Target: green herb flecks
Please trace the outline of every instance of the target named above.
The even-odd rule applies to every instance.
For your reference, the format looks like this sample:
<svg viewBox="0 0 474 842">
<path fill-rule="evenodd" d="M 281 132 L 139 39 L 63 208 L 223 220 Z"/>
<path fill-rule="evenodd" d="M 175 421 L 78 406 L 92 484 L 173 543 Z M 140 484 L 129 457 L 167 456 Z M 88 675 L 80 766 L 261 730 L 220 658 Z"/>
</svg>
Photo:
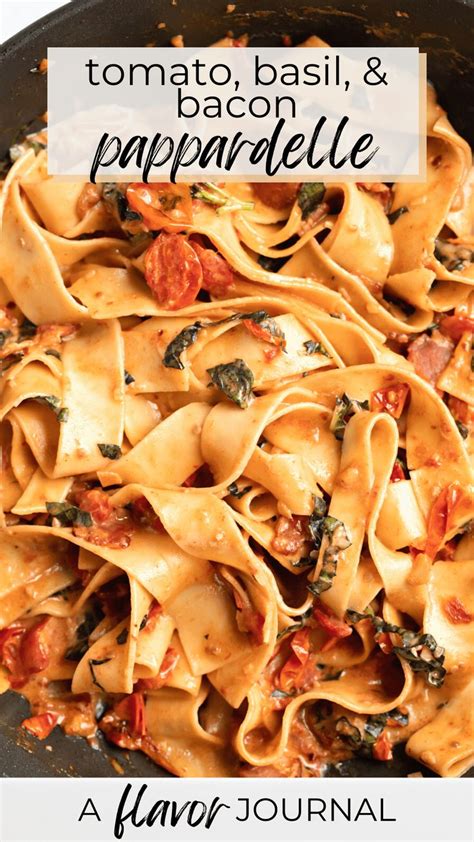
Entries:
<svg viewBox="0 0 474 842">
<path fill-rule="evenodd" d="M 33 398 L 36 402 L 48 407 L 53 411 L 60 422 L 66 422 L 69 416 L 69 411 L 66 407 L 62 407 L 60 398 L 54 395 L 38 395 Z"/>
<path fill-rule="evenodd" d="M 330 357 L 329 353 L 323 345 L 319 342 L 312 340 L 308 340 L 303 343 L 305 350 L 308 355 L 316 354 L 320 354 L 325 356 Z"/>
<path fill-rule="evenodd" d="M 9 337 L 10 338 L 12 335 L 12 331 L 8 329 L 3 329 L 1 330 L 0 331 L 0 348 L 2 348 Z"/>
<path fill-rule="evenodd" d="M 281 630 L 277 635 L 277 640 L 278 640 L 301 629 L 306 625 L 306 621 L 312 616 L 313 611 L 313 607 L 311 605 L 294 623 Z"/>
<path fill-rule="evenodd" d="M 113 659 L 109 657 L 110 658 L 98 659 L 89 659 L 88 662 L 93 684 L 105 693 L 105 690 L 98 680 L 95 671 L 94 667 L 100 666 L 111 661 Z"/>
<path fill-rule="evenodd" d="M 401 646 L 393 646 L 393 652 L 403 659 L 407 661 L 414 672 L 424 672 L 427 683 L 436 687 L 442 686 L 447 671 L 443 666 L 445 658 L 444 650 L 436 641 L 432 635 L 415 632 L 387 622 L 375 615 L 348 610 L 347 615 L 350 622 L 355 623 L 365 619 L 370 619 L 374 627 L 376 634 L 385 633 L 392 633 L 398 635 L 401 639 Z"/>
<path fill-rule="evenodd" d="M 79 508 L 67 502 L 46 502 L 46 509 L 49 514 L 60 521 L 61 525 L 66 526 L 72 525 L 90 527 L 94 524 L 90 513 Z"/>
<path fill-rule="evenodd" d="M 309 183 L 303 183 L 298 192 L 297 201 L 302 213 L 302 219 L 306 220 L 315 209 L 320 205 L 323 200 L 325 192 L 325 187 L 323 183 L 319 182 L 313 182 Z"/>
<path fill-rule="evenodd" d="M 252 390 L 254 382 L 254 376 L 251 370 L 242 359 L 237 359 L 228 363 L 220 364 L 207 370 L 212 382 L 210 385 L 214 385 L 242 409 L 247 408 L 253 396 Z"/>
<path fill-rule="evenodd" d="M 336 439 L 341 440 L 343 439 L 347 423 L 352 416 L 359 412 L 369 410 L 369 404 L 368 400 L 360 401 L 350 398 L 345 392 L 341 397 L 337 397 L 330 425 L 330 429 L 333 433 Z"/>
<path fill-rule="evenodd" d="M 244 495 L 251 491 L 252 487 L 253 486 L 249 485 L 239 489 L 239 488 L 236 482 L 232 482 L 227 488 L 229 494 L 237 499 L 241 499 Z"/>
<path fill-rule="evenodd" d="M 409 212 L 409 208 L 406 206 L 401 206 L 401 207 L 392 212 L 387 214 L 387 219 L 390 225 L 392 225 L 403 215 L 408 212 Z"/>
<path fill-rule="evenodd" d="M 116 642 L 120 645 L 121 645 L 125 644 L 128 638 L 129 633 L 127 628 L 125 628 L 117 635 L 116 640 Z"/>
<path fill-rule="evenodd" d="M 215 184 L 210 182 L 192 184 L 191 193 L 193 198 L 203 201 L 215 207 L 218 213 L 247 210 L 252 210 L 254 207 L 254 203 L 240 200 L 221 188 Z"/>
<path fill-rule="evenodd" d="M 111 460 L 115 460 L 119 459 L 122 455 L 122 451 L 120 446 L 115 444 L 98 443 L 98 447 L 103 457 L 107 458 Z"/>
<path fill-rule="evenodd" d="M 323 536 L 327 536 L 328 542 L 323 554 L 321 570 L 316 581 L 309 584 L 308 589 L 313 594 L 318 596 L 332 587 L 333 580 L 336 575 L 338 562 L 340 553 L 350 547 L 352 542 L 347 530 L 343 522 L 331 516 L 327 516 L 323 518 L 322 528 Z"/>
</svg>

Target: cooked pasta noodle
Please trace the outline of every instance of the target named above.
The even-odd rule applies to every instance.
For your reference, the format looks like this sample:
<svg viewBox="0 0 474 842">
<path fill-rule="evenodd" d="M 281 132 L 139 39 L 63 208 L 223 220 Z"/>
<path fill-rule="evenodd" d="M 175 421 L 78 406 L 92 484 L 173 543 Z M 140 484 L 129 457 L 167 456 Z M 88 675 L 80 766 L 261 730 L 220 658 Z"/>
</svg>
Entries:
<svg viewBox="0 0 474 842">
<path fill-rule="evenodd" d="M 178 776 L 315 775 L 355 754 L 389 762 L 394 744 L 407 741 L 407 752 L 442 776 L 461 775 L 473 762 L 474 563 L 472 525 L 474 264 L 471 154 L 430 92 L 428 107 L 428 172 L 426 184 L 105 184 L 61 183 L 47 176 L 44 134 L 24 141 L 3 184 L 0 252 L 2 520 L 0 583 L 0 656 L 3 684 L 27 696 L 33 713 L 23 726 L 42 739 L 56 726 L 92 738 L 98 726 L 114 744 L 141 751 Z"/>
</svg>

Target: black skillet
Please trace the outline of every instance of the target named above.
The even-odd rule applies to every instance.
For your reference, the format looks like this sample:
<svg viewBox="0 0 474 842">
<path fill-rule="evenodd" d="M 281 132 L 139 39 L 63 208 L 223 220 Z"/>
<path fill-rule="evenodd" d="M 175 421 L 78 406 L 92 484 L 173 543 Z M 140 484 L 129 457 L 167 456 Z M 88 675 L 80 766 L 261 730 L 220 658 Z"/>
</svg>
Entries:
<svg viewBox="0 0 474 842">
<path fill-rule="evenodd" d="M 150 43 L 165 47 L 173 35 L 182 34 L 188 46 L 205 46 L 231 30 L 235 36 L 248 31 L 253 45 L 280 45 L 282 34 L 290 34 L 296 43 L 313 33 L 335 45 L 354 46 L 373 44 L 419 46 L 428 53 L 428 72 L 456 129 L 474 145 L 474 0 L 366 0 L 362 3 L 341 0 L 311 4 L 311 0 L 236 0 L 235 12 L 226 13 L 226 0 L 176 0 L 176 6 L 169 0 L 73 0 L 69 4 L 22 31 L 0 48 L 0 159 L 6 154 L 10 146 L 46 108 L 46 78 L 33 71 L 50 46 L 141 46 Z M 128 776 L 159 776 L 165 774 L 142 754 L 121 752 L 104 744 L 104 751 L 94 751 L 80 738 L 64 737 L 58 728 L 43 744 L 19 730 L 18 725 L 27 714 L 26 702 L 15 694 L 8 693 L 0 698 L 0 775 L 5 776 L 106 776 L 118 774 L 112 763 L 119 762 Z M 402 747 L 397 747 L 395 759 L 386 765 L 358 758 L 330 771 L 333 776 L 403 776 L 421 769 L 426 777 L 430 772 L 405 756 Z M 159 22 L 166 23 L 166 29 L 156 29 Z"/>
</svg>

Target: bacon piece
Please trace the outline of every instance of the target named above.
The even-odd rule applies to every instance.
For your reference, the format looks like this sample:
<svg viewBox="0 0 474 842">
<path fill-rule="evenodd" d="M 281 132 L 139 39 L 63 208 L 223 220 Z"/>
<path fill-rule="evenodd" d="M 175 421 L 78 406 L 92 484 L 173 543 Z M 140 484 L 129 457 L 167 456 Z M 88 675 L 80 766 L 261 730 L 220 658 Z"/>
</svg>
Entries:
<svg viewBox="0 0 474 842">
<path fill-rule="evenodd" d="M 322 647 L 320 651 L 326 651 L 336 645 L 338 641 L 351 635 L 352 633 L 352 626 L 351 626 L 336 616 L 330 608 L 320 601 L 314 605 L 313 612 L 313 617 L 321 628 L 327 633 L 328 639 Z"/>
<path fill-rule="evenodd" d="M 440 321 L 439 326 L 442 333 L 450 338 L 456 343 L 460 341 L 464 332 L 474 332 L 474 319 L 467 316 L 457 315 L 453 315 L 451 316 L 446 316 Z"/>
<path fill-rule="evenodd" d="M 411 342 L 408 348 L 408 358 L 414 366 L 416 372 L 419 376 L 428 381 L 431 385 L 435 386 L 440 375 L 448 365 L 454 349 L 454 344 L 450 339 L 436 332 L 430 337 L 426 334 L 421 335 Z"/>
<path fill-rule="evenodd" d="M 372 751 L 374 759 L 381 761 L 387 761 L 393 759 L 392 744 L 388 735 L 383 731 L 377 738 Z"/>
<path fill-rule="evenodd" d="M 140 691 L 147 690 L 157 690 L 164 686 L 174 670 L 179 660 L 179 653 L 172 647 L 168 647 L 157 675 L 148 679 L 141 679 L 136 683 L 135 688 Z"/>
<path fill-rule="evenodd" d="M 281 515 L 276 522 L 274 536 L 270 544 L 274 550 L 284 555 L 292 555 L 302 550 L 309 539 L 307 532 L 307 518 L 304 516 L 293 516 L 291 519 Z"/>
<path fill-rule="evenodd" d="M 385 388 L 372 392 L 370 400 L 370 406 L 372 411 L 385 411 L 395 419 L 399 419 L 402 413 L 410 391 L 410 386 L 406 383 L 396 383 Z"/>
<path fill-rule="evenodd" d="M 162 231 L 145 253 L 145 279 L 160 307 L 167 310 L 175 310 L 188 306 L 194 302 L 202 284 L 203 276 L 201 264 L 195 251 L 187 240 L 181 235 Z"/>
<path fill-rule="evenodd" d="M 190 189 L 186 184 L 158 183 L 147 184 L 143 183 L 132 183 L 127 187 L 126 194 L 127 201 L 131 208 L 142 216 L 144 227 L 148 230 L 158 230 L 171 225 L 175 228 L 180 225 L 186 226 L 192 222 L 192 203 Z"/>
<path fill-rule="evenodd" d="M 263 203 L 274 209 L 282 209 L 287 207 L 296 201 L 297 196 L 301 183 L 292 182 L 292 183 L 261 182 L 252 184 L 254 192 Z"/>
<path fill-rule="evenodd" d="M 443 608 L 444 613 L 452 624 L 467 624 L 473 621 L 473 617 L 471 613 L 469 613 L 461 601 L 456 597 L 454 597 L 444 603 Z"/>
<path fill-rule="evenodd" d="M 200 243 L 195 240 L 189 240 L 190 244 L 194 250 L 199 260 L 202 271 L 202 288 L 215 297 L 221 298 L 226 296 L 230 288 L 234 285 L 235 279 L 234 273 L 227 261 L 216 251 L 212 249 L 203 247 Z"/>
<path fill-rule="evenodd" d="M 465 513 L 467 518 L 472 511 L 472 501 L 469 495 L 461 486 L 459 482 L 455 481 L 451 483 L 442 490 L 433 504 L 428 517 L 427 530 L 428 536 L 425 548 L 425 552 L 430 558 L 434 558 L 436 554 L 443 544 L 445 537 L 462 519 Z"/>
<path fill-rule="evenodd" d="M 465 425 L 470 431 L 474 426 L 474 407 L 466 402 L 460 399 L 450 395 L 448 399 L 448 406 L 453 417 L 458 421 Z"/>
<path fill-rule="evenodd" d="M 90 513 L 95 523 L 100 524 L 105 523 L 110 517 L 113 511 L 113 507 L 109 496 L 102 489 L 96 488 L 77 492 L 75 496 L 78 507 L 82 510 Z"/>
<path fill-rule="evenodd" d="M 41 740 L 43 740 L 49 736 L 59 720 L 59 715 L 55 713 L 46 712 L 26 719 L 21 723 L 22 727 Z"/>
</svg>

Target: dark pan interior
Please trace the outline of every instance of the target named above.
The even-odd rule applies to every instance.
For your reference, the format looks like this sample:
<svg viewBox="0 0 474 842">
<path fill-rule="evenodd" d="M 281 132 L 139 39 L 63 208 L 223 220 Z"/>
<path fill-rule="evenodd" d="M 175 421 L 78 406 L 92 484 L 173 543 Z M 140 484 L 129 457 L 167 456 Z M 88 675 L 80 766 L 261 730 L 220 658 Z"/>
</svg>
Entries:
<svg viewBox="0 0 474 842">
<path fill-rule="evenodd" d="M 314 33 L 336 46 L 376 44 L 418 46 L 428 53 L 428 75 L 436 86 L 441 100 L 457 130 L 474 145 L 474 0 L 367 0 L 363 3 L 341 0 L 311 4 L 308 0 L 237 0 L 235 13 L 226 14 L 226 0 L 179 0 L 176 6 L 169 0 L 140 0 L 137 4 L 124 0 L 73 0 L 70 4 L 29 27 L 0 48 L 0 77 L 2 81 L 0 104 L 0 158 L 6 155 L 9 147 L 46 108 L 46 78 L 32 71 L 50 46 L 120 46 L 167 45 L 171 36 L 182 33 L 187 46 L 205 46 L 231 30 L 235 36 L 249 32 L 252 45 L 280 45 L 282 34 L 290 34 L 297 42 Z M 118 760 L 127 776 L 160 776 L 165 774 L 140 753 L 124 753 L 102 743 L 105 751 L 93 751 L 83 739 L 64 737 L 58 729 L 42 744 L 17 727 L 28 712 L 25 700 L 10 692 L 0 698 L 0 775 L 5 776 L 106 776 L 118 774 L 111 763 Z M 430 772 L 405 756 L 402 747 L 398 747 L 393 761 L 387 764 L 357 759 L 329 772 L 334 776 L 404 776 L 419 769 L 428 777 Z M 156 29 L 159 22 L 166 22 L 166 29 Z"/>
</svg>

